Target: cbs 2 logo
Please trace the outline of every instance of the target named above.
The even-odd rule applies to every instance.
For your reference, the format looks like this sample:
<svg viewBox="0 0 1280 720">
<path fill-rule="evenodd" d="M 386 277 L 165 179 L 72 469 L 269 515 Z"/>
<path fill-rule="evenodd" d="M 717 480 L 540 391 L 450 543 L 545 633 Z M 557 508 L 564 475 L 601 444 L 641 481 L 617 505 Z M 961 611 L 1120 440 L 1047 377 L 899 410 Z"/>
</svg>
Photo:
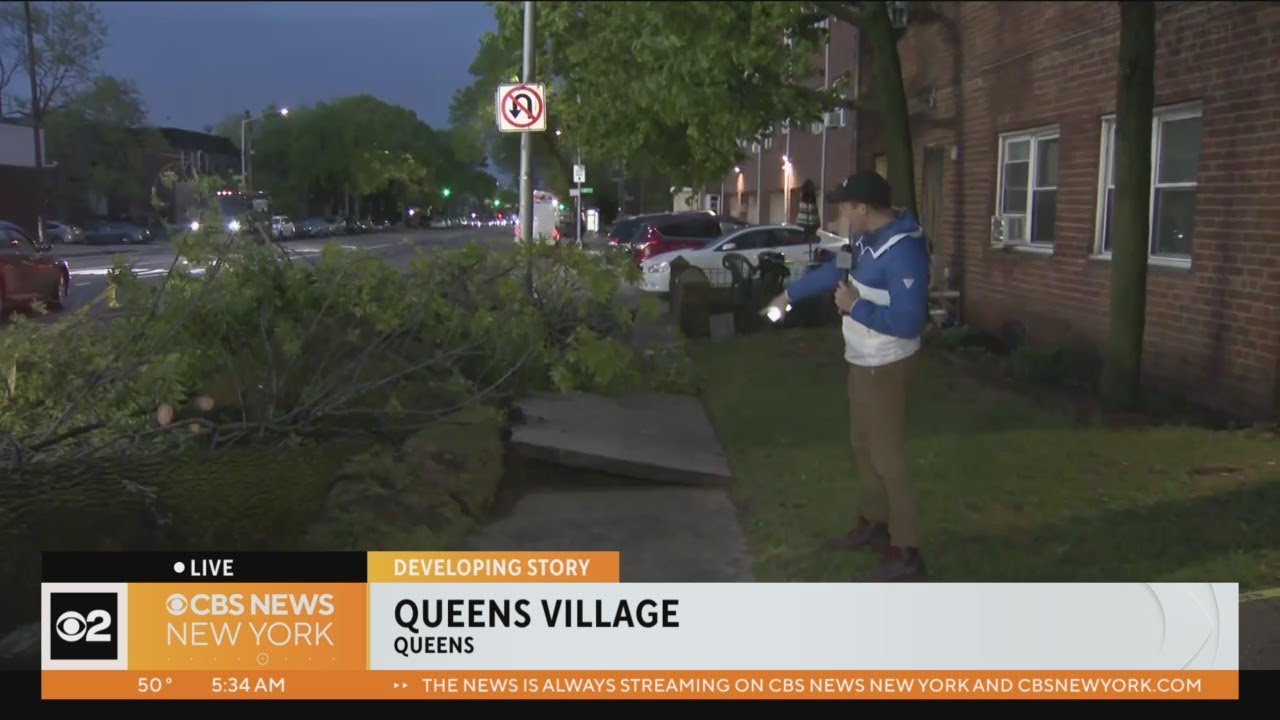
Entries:
<svg viewBox="0 0 1280 720">
<path fill-rule="evenodd" d="M 61 614 L 55 623 L 55 631 L 61 639 L 67 642 L 109 642 L 112 638 L 108 630 L 113 622 L 110 614 L 107 610 L 97 609 L 89 612 L 87 616 L 75 611 L 68 611 Z"/>
</svg>

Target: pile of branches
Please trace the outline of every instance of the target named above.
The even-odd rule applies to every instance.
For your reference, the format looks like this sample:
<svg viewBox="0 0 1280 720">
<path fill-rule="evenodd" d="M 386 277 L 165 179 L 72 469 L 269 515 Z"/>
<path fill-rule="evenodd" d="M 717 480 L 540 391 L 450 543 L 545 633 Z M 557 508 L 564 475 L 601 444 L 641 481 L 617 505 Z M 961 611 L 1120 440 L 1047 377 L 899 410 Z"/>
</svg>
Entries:
<svg viewBox="0 0 1280 720">
<path fill-rule="evenodd" d="M 541 388 L 599 390 L 636 380 L 638 364 L 627 342 L 631 318 L 615 297 L 627 271 L 610 260 L 571 249 L 532 245 L 494 250 L 479 247 L 422 253 L 400 268 L 365 253 L 333 246 L 306 260 L 291 259 L 278 245 L 197 231 L 176 238 L 177 257 L 166 275 L 147 283 L 119 264 L 103 297 L 48 322 L 19 316 L 0 332 L 0 474 L 36 464 L 143 453 L 194 445 L 217 449 L 248 442 L 293 442 L 301 438 L 364 433 L 400 436 L 469 405 Z"/>
</svg>

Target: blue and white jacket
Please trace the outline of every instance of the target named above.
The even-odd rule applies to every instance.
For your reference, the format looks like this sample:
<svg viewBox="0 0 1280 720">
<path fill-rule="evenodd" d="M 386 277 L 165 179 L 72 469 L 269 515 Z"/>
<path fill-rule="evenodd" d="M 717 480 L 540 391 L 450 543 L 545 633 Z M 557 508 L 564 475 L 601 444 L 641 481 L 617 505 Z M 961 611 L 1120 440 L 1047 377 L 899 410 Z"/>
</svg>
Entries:
<svg viewBox="0 0 1280 720">
<path fill-rule="evenodd" d="M 923 231 L 914 217 L 904 213 L 887 225 L 863 236 L 852 244 L 853 261 L 847 276 L 860 295 L 843 321 L 847 363 L 866 367 L 878 367 L 909 357 L 918 351 L 921 345 L 920 337 L 927 319 L 930 263 L 927 243 Z M 834 291 L 846 275 L 835 260 L 808 273 L 789 285 L 787 295 L 793 303 Z"/>
</svg>

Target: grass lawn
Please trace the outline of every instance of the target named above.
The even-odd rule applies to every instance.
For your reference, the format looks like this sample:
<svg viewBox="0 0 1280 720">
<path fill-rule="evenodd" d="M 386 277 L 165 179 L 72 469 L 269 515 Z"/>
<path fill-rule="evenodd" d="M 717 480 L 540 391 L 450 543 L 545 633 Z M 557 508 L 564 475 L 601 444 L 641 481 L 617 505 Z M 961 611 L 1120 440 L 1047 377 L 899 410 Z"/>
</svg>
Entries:
<svg viewBox="0 0 1280 720">
<path fill-rule="evenodd" d="M 1190 428 L 1116 429 L 1075 424 L 1074 420 L 1017 395 L 984 385 L 927 354 L 920 365 L 910 403 L 909 462 L 918 492 L 923 550 L 933 579 L 961 581 L 1239 581 L 1245 590 L 1280 584 L 1280 441 L 1246 433 L 1222 433 Z M 771 331 L 718 344 L 701 342 L 692 348 L 707 402 L 737 477 L 734 492 L 760 581 L 841 581 L 874 563 L 870 555 L 824 551 L 825 540 L 847 530 L 856 511 L 858 480 L 848 441 L 848 414 L 841 338 L 833 329 Z"/>
</svg>

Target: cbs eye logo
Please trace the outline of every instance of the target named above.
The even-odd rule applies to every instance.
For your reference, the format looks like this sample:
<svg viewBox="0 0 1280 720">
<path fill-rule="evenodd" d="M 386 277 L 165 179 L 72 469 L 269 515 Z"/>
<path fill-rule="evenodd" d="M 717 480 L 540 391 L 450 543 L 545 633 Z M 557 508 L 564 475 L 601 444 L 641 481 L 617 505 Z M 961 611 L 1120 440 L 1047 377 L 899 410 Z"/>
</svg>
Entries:
<svg viewBox="0 0 1280 720">
<path fill-rule="evenodd" d="M 118 655 L 117 613 L 118 601 L 116 593 L 53 593 L 50 597 L 50 658 L 56 660 L 116 660 Z"/>
</svg>

